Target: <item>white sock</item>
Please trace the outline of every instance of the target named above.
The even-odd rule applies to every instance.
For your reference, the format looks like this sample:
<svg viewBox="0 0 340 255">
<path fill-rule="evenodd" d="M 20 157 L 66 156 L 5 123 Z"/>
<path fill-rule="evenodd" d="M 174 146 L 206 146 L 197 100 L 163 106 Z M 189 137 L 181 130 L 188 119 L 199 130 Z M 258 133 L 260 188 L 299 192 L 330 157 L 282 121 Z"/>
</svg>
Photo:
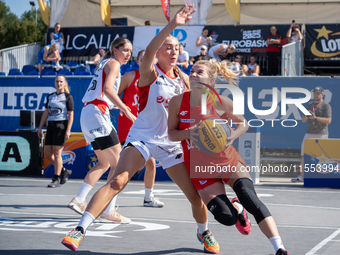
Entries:
<svg viewBox="0 0 340 255">
<path fill-rule="evenodd" d="M 107 213 L 114 209 L 115 209 L 116 206 L 117 194 L 111 201 L 110 203 L 104 212 Z"/>
<path fill-rule="evenodd" d="M 205 223 L 200 223 L 196 222 L 198 227 L 198 233 L 201 234 L 205 232 L 207 229 L 208 231 L 208 221 Z"/>
<path fill-rule="evenodd" d="M 270 238 L 269 239 L 269 240 L 272 244 L 275 250 L 276 253 L 279 248 L 285 249 L 284 247 L 280 236 L 275 236 Z"/>
<path fill-rule="evenodd" d="M 84 202 L 86 198 L 86 197 L 93 187 L 85 182 L 83 182 L 81 187 L 76 197 L 79 202 Z"/>
<path fill-rule="evenodd" d="M 84 232 L 84 235 L 88 227 L 92 224 L 95 219 L 93 215 L 90 213 L 86 211 L 85 211 L 78 225 L 79 226 L 83 228 Z"/>
<path fill-rule="evenodd" d="M 238 214 L 241 214 L 242 213 L 244 208 L 239 202 L 236 201 L 232 203 L 235 204 L 238 208 Z"/>
<path fill-rule="evenodd" d="M 146 188 L 145 189 L 145 200 L 152 200 L 150 199 L 154 196 L 153 193 L 153 188 L 150 189 Z"/>
</svg>

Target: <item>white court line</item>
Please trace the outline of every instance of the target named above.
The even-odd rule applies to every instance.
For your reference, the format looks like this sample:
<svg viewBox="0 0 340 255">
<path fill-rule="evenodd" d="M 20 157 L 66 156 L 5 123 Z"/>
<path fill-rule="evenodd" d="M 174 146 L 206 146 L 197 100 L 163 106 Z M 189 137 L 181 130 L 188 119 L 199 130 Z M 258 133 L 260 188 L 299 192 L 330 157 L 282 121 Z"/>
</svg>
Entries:
<svg viewBox="0 0 340 255">
<path fill-rule="evenodd" d="M 70 215 L 68 214 L 56 214 L 46 213 L 24 212 L 16 212 L 4 211 L 0 211 L 0 213 L 16 214 L 37 215 L 41 217 L 48 216 L 63 217 L 63 216 L 67 218 L 63 219 L 58 218 L 60 219 L 53 218 L 49 220 L 52 221 L 67 222 L 75 220 L 79 222 L 80 218 L 75 216 L 77 218 L 70 217 Z M 166 219 L 146 218 L 131 218 L 132 220 L 153 221 L 164 222 L 181 223 L 196 224 L 194 220 L 187 220 L 189 221 L 181 220 Z M 278 225 L 279 228 L 289 228 L 310 229 L 335 230 L 340 230 L 340 229 L 333 227 L 308 226 L 286 225 Z M 0 217 L 0 221 L 3 219 L 18 221 L 22 221 L 25 220 L 24 217 L 17 217 L 20 219 L 13 219 L 16 218 L 12 216 L 10 217 Z M 216 222 L 209 222 L 209 224 L 217 225 L 221 225 L 220 223 Z M 35 221 L 41 221 L 39 220 L 49 221 L 48 219 L 44 218 L 40 219 L 36 219 Z M 252 225 L 252 227 L 254 227 L 258 228 L 258 225 Z M 98 224 L 98 221 L 93 222 Z M 30 218 L 30 220 L 34 220 Z"/>
<path fill-rule="evenodd" d="M 322 241 L 308 252 L 307 251 L 306 255 L 312 255 L 314 254 L 325 245 L 340 233 L 340 229 L 337 230 L 332 234 L 328 237 Z"/>
</svg>

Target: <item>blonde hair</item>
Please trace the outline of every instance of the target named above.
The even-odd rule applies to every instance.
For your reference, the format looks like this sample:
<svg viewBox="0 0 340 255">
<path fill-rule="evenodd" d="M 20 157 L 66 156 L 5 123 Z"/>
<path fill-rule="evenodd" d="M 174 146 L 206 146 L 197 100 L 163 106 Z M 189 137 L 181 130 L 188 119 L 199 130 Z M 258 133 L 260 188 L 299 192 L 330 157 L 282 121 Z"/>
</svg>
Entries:
<svg viewBox="0 0 340 255">
<path fill-rule="evenodd" d="M 51 45 L 51 49 L 52 48 L 56 50 L 60 47 L 59 46 L 57 43 L 52 43 Z"/>
<path fill-rule="evenodd" d="M 111 42 L 110 47 L 108 52 L 104 55 L 103 60 L 108 58 L 115 57 L 113 49 L 115 48 L 117 49 L 126 44 L 129 43 L 132 45 L 131 41 L 129 39 L 121 37 L 117 37 L 114 41 Z"/>
<path fill-rule="evenodd" d="M 65 85 L 64 88 L 65 92 L 69 94 L 70 92 L 69 86 L 66 78 L 63 74 L 57 74 L 56 78 L 55 79 L 56 81 L 57 77 L 63 77 L 65 81 Z"/>
<path fill-rule="evenodd" d="M 195 65 L 204 65 L 208 67 L 208 71 L 209 77 L 214 79 L 213 87 L 216 83 L 216 81 L 218 77 L 218 74 L 222 75 L 227 82 L 232 85 L 237 86 L 238 86 L 238 73 L 232 71 L 229 67 L 232 64 L 228 61 L 223 60 L 222 62 L 218 62 L 214 59 L 210 59 L 209 61 L 207 60 L 200 60 L 195 63 Z"/>
<path fill-rule="evenodd" d="M 228 49 L 232 50 L 236 50 L 236 49 L 235 45 L 231 44 L 228 46 Z"/>
</svg>

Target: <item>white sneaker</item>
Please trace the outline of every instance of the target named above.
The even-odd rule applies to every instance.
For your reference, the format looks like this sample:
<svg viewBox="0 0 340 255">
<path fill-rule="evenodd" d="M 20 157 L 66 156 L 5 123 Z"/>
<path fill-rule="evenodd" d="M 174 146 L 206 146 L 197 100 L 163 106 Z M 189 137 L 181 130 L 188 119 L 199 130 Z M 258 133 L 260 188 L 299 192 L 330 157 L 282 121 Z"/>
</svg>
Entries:
<svg viewBox="0 0 340 255">
<path fill-rule="evenodd" d="M 86 201 L 82 202 L 79 202 L 77 198 L 75 196 L 68 205 L 69 208 L 78 213 L 82 215 L 83 215 L 83 214 L 86 209 L 87 205 Z"/>
<path fill-rule="evenodd" d="M 150 200 L 146 200 L 144 197 L 144 206 L 147 207 L 155 207 L 160 208 L 164 207 L 164 203 L 160 201 L 159 200 L 159 199 L 155 197 L 151 197 Z"/>
<path fill-rule="evenodd" d="M 301 176 L 302 175 L 297 176 L 296 178 L 292 178 L 291 181 L 292 182 L 294 183 L 299 182 L 303 182 L 303 180 Z"/>
<path fill-rule="evenodd" d="M 128 218 L 123 216 L 117 212 L 116 213 L 116 209 L 112 210 L 109 213 L 103 212 L 98 219 L 101 222 L 112 223 L 116 223 L 127 224 L 131 222 L 131 219 Z"/>
</svg>

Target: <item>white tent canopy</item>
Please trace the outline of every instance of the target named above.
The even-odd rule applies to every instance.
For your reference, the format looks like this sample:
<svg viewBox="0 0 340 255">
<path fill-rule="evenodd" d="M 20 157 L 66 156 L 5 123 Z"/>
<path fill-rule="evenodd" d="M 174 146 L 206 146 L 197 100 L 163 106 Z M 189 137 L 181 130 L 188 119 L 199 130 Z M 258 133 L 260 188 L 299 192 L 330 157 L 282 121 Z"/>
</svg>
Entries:
<svg viewBox="0 0 340 255">
<path fill-rule="evenodd" d="M 242 0 L 241 5 L 240 24 L 286 24 L 294 20 L 299 23 L 340 23 L 340 1 L 330 0 L 325 1 L 315 0 Z M 152 25 L 163 25 L 167 24 L 162 8 L 160 0 L 111 0 L 111 18 L 127 18 L 129 26 L 133 26 L 144 25 L 145 20 L 150 20 Z M 104 26 L 104 22 L 101 20 L 100 9 L 100 0 L 81 0 L 77 1 L 69 1 L 65 14 L 60 23 L 62 27 Z M 236 24 L 236 21 L 231 18 L 226 9 L 224 4 L 224 0 L 214 0 L 206 19 L 208 25 L 220 25 Z M 185 0 L 171 0 L 171 17 L 173 17 L 178 9 L 184 4 Z"/>
</svg>

